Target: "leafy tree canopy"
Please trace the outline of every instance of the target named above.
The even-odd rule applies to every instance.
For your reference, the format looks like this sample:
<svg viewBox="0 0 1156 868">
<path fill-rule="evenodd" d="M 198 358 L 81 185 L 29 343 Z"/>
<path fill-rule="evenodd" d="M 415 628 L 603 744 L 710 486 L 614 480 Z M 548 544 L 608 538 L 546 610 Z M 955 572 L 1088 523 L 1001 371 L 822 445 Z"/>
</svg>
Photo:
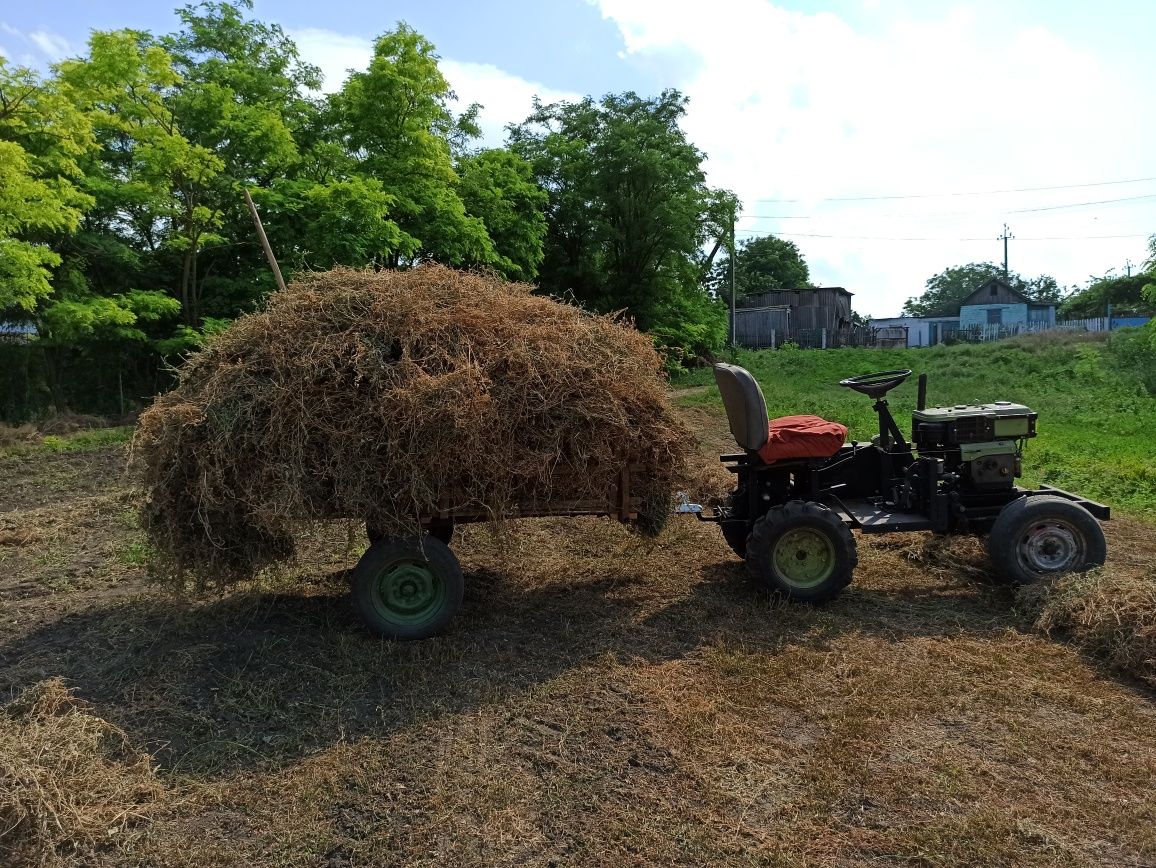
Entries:
<svg viewBox="0 0 1156 868">
<path fill-rule="evenodd" d="M 811 285 L 808 265 L 798 247 L 794 242 L 770 235 L 738 242 L 735 257 L 735 290 L 737 299 L 775 289 L 807 287 Z M 724 295 L 729 295 L 730 285 L 730 256 L 724 256 L 714 267 L 711 274 L 711 286 Z"/>
<path fill-rule="evenodd" d="M 462 157 L 457 168 L 460 176 L 459 193 L 469 215 L 480 219 L 493 244 L 496 267 L 508 278 L 528 281 L 535 277 L 544 255 L 543 248 L 547 227 L 544 211 L 550 197 L 535 181 L 531 167 L 525 160 L 508 150 L 492 149 Z"/>
<path fill-rule="evenodd" d="M 79 162 L 94 145 L 89 120 L 65 97 L 56 81 L 44 81 L 30 69 L 12 66 L 0 55 L 0 312 L 15 309 L 29 314 L 52 293 L 52 269 L 60 264 L 60 255 L 49 246 L 51 241 L 77 228 L 85 211 L 93 205 L 93 198 L 83 191 L 83 173 Z"/>
<path fill-rule="evenodd" d="M 705 247 L 716 240 L 724 207 L 728 225 L 734 197 L 706 186 L 702 165 L 704 155 L 688 141 L 679 124 L 686 110 L 686 97 L 669 89 L 657 97 L 645 99 L 632 92 L 548 105 L 537 104 L 529 119 L 510 129 L 510 147 L 530 164 L 538 182 L 549 194 L 545 256 L 539 273 L 543 290 L 570 296 L 598 311 L 626 309 L 641 329 L 661 332 L 664 342 L 697 353 L 720 342 L 726 331 L 725 307 L 710 300 L 702 286 Z"/>
</svg>

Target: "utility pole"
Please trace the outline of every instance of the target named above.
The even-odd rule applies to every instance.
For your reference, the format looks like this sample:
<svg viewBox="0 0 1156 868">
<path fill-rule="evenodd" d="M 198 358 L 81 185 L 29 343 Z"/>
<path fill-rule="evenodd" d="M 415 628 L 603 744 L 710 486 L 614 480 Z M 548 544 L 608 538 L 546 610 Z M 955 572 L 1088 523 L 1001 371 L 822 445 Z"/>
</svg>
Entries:
<svg viewBox="0 0 1156 868">
<path fill-rule="evenodd" d="M 737 200 L 732 208 L 732 230 L 730 238 L 730 344 L 733 348 L 736 344 L 736 317 L 735 310 L 736 288 L 736 246 L 735 241 L 737 218 Z"/>
<path fill-rule="evenodd" d="M 1126 265 L 1125 263 L 1126 274 L 1129 278 L 1131 274 L 1131 269 L 1133 264 L 1130 259 L 1126 259 Z"/>
<path fill-rule="evenodd" d="M 1008 257 L 1008 240 L 1014 238 L 1009 229 L 1008 225 L 1004 222 L 1003 229 L 1003 234 L 996 239 L 1004 242 L 1004 257 L 1003 268 L 1005 281 L 1009 280 Z"/>
</svg>

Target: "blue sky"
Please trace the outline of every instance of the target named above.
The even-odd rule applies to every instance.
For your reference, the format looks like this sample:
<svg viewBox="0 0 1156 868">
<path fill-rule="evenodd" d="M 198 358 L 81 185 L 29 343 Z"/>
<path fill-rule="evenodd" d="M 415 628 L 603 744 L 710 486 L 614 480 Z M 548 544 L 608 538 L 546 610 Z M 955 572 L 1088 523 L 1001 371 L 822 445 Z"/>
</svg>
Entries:
<svg viewBox="0 0 1156 868">
<path fill-rule="evenodd" d="M 1144 259 L 1146 235 L 1156 232 L 1156 180 L 1085 187 L 1074 185 L 1156 178 L 1156 118 L 1150 117 L 1152 84 L 1156 83 L 1156 2 L 919 2 L 903 0 L 846 0 L 834 3 L 787 3 L 764 0 L 497 0 L 485 3 L 258 0 L 254 13 L 291 31 L 305 55 L 328 71 L 328 88 L 338 87 L 344 69 L 364 64 L 374 36 L 403 19 L 437 44 L 445 72 L 463 102 L 482 101 L 487 139 L 500 142 L 503 124 L 523 118 L 535 93 L 549 100 L 631 89 L 645 93 L 676 86 L 692 98 L 684 129 L 707 154 L 710 182 L 735 190 L 744 202 L 739 238 L 772 231 L 792 238 L 805 251 L 816 282 L 843 285 L 855 292 L 858 311 L 889 315 L 932 274 L 949 265 L 1003 257 L 997 237 L 1006 221 L 1012 230 L 1011 267 L 1029 275 L 1045 272 L 1070 285 Z M 39 66 L 82 49 L 88 30 L 127 26 L 164 32 L 176 24 L 166 2 L 84 2 L 65 0 L 17 3 L 0 4 L 0 51 L 11 59 Z M 839 201 L 882 194 L 918 197 Z"/>
</svg>

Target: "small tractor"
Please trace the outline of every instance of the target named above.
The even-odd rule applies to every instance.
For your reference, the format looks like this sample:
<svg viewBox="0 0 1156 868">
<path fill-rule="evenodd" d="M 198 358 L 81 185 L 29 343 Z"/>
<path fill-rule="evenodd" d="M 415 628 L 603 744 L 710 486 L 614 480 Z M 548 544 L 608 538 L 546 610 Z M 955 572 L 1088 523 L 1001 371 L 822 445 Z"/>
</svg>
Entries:
<svg viewBox="0 0 1156 868">
<path fill-rule="evenodd" d="M 1022 405 L 1006 402 L 926 408 L 926 375 L 920 375 L 909 444 L 891 414 L 885 396 L 912 375 L 910 370 L 887 371 L 848 378 L 838 384 L 873 399 L 880 433 L 868 443 L 844 443 L 846 428 L 815 417 L 791 417 L 769 421 L 763 393 L 751 373 L 740 367 L 720 363 L 714 369 L 732 432 L 742 452 L 720 456 L 738 483 L 726 503 L 710 513 L 698 512 L 699 519 L 718 523 L 729 546 L 744 559 L 760 585 L 797 601 L 822 602 L 834 598 L 850 583 L 857 558 L 853 528 L 864 534 L 911 531 L 987 535 L 987 550 L 996 569 L 1013 582 L 1029 583 L 1051 575 L 1086 570 L 1104 563 L 1107 543 L 1098 521 L 1110 519 L 1110 508 L 1054 487 L 1019 488 L 1024 441 L 1035 436 L 1037 414 Z"/>
</svg>

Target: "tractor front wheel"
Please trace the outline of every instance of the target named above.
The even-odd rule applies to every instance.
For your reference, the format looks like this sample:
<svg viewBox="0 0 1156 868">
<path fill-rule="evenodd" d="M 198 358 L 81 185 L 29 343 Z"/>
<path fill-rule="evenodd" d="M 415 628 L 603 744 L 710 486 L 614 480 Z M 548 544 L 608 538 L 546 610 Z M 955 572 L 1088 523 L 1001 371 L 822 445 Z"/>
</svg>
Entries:
<svg viewBox="0 0 1156 868">
<path fill-rule="evenodd" d="M 997 570 L 1008 579 L 1021 584 L 1028 584 L 1050 576 L 1072 572 L 1081 572 L 1103 564 L 1106 557 L 1106 540 L 1101 526 L 1088 511 L 1076 503 L 1055 495 L 1029 495 L 1013 501 L 1002 509 L 994 522 L 987 544 L 988 554 Z"/>
<path fill-rule="evenodd" d="M 791 501 L 785 505 L 771 509 L 755 523 L 746 542 L 746 561 L 759 585 L 794 600 L 817 603 L 833 599 L 851 582 L 857 559 L 855 540 L 850 530 L 836 513 L 821 504 L 813 502 Z"/>
<path fill-rule="evenodd" d="M 355 609 L 370 630 L 388 639 L 420 639 L 435 635 L 445 629 L 460 607 L 464 596 L 464 579 L 460 564 L 449 548 L 434 536 L 426 535 L 422 537 L 381 539 L 370 546 L 351 573 L 352 600 Z"/>
</svg>

